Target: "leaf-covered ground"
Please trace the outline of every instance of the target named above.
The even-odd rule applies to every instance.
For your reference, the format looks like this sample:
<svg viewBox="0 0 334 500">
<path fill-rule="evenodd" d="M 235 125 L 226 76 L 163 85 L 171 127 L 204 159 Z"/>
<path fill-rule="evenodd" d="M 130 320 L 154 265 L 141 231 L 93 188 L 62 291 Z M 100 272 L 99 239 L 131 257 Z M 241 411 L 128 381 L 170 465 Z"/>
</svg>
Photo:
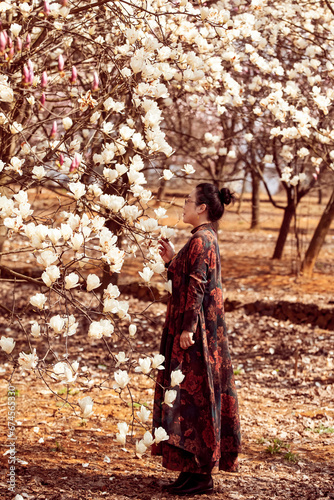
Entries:
<svg viewBox="0 0 334 500">
<path fill-rule="evenodd" d="M 292 272 L 295 265 L 292 238 L 282 262 L 270 261 L 277 229 L 268 228 L 257 232 L 248 232 L 234 213 L 227 216 L 225 229 L 221 233 L 221 248 L 226 302 L 238 304 L 226 314 L 229 331 L 230 346 L 237 380 L 242 427 L 243 445 L 239 472 L 234 474 L 220 473 L 214 477 L 215 491 L 210 497 L 218 500 L 251 499 L 300 499 L 305 500 L 334 499 L 334 332 L 317 326 L 305 316 L 303 320 L 278 319 L 271 315 L 264 315 L 259 311 L 251 314 L 242 306 L 259 300 L 272 303 L 273 307 L 283 301 L 304 304 L 306 312 L 309 305 L 316 304 L 324 310 L 332 311 L 334 294 L 333 271 L 333 229 L 328 238 L 313 278 L 306 281 L 296 277 Z M 63 400 L 58 399 L 35 375 L 16 371 L 11 383 L 16 387 L 16 494 L 7 491 L 9 452 L 7 433 L 7 379 L 11 371 L 5 355 L 1 351 L 1 396 L 0 405 L 1 455 L 0 499 L 8 500 L 19 494 L 30 500 L 141 499 L 168 499 L 173 497 L 161 491 L 161 484 L 175 477 L 175 473 L 169 473 L 161 467 L 159 459 L 145 455 L 141 458 L 135 457 L 133 443 L 130 439 L 123 449 L 114 441 L 118 422 L 129 419 L 130 411 L 130 396 L 125 396 L 122 402 L 112 389 L 112 380 L 108 379 L 108 356 L 100 341 L 91 342 L 84 331 L 79 331 L 69 349 L 82 366 L 89 367 L 89 383 L 82 372 L 75 389 L 68 394 L 60 383 L 51 386 Z M 137 355 L 157 352 L 166 305 L 158 302 L 147 309 L 145 318 L 140 317 L 136 339 Z M 130 383 L 134 397 L 140 402 L 153 403 L 153 382 L 139 375 L 134 375 Z M 85 422 L 69 405 L 88 394 L 94 398 L 94 415 Z M 1 319 L 1 334 L 15 337 L 18 349 L 25 348 L 25 340 L 9 318 Z M 14 294 L 18 308 L 34 290 L 23 284 Z M 2 303 L 9 305 L 13 299 L 12 284 L 2 283 Z M 131 297 L 133 312 L 143 310 L 148 304 Z M 182 228 L 177 234 L 176 247 L 185 242 L 188 232 Z M 133 441 L 142 437 L 142 430 L 135 426 Z M 134 276 L 137 264 L 130 263 L 127 271 Z M 125 350 L 127 345 L 120 341 L 114 348 Z"/>
</svg>

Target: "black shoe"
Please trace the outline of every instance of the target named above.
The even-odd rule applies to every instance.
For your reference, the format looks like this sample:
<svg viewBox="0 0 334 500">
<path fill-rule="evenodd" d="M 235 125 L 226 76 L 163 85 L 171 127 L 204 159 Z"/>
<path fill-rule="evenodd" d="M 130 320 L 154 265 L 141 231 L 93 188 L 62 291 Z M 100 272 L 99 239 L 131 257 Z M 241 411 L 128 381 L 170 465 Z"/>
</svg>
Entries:
<svg viewBox="0 0 334 500">
<path fill-rule="evenodd" d="M 162 486 L 162 490 L 169 490 L 170 488 L 179 487 L 185 484 L 188 480 L 192 474 L 193 473 L 187 472 L 181 472 L 178 477 L 174 482 L 166 484 Z"/>
<path fill-rule="evenodd" d="M 178 487 L 172 487 L 169 489 L 169 493 L 182 496 L 183 495 L 194 495 L 208 493 L 213 493 L 213 482 L 212 478 L 210 474 L 192 474 L 188 480 L 182 485 Z"/>
</svg>

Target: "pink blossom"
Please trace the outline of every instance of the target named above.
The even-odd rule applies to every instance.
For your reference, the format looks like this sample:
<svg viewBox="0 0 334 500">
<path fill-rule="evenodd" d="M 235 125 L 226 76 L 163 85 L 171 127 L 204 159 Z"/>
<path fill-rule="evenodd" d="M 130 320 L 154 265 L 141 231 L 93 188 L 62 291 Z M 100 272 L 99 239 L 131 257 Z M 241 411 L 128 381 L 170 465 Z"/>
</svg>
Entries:
<svg viewBox="0 0 334 500">
<path fill-rule="evenodd" d="M 75 66 L 72 66 L 72 72 L 71 76 L 69 80 L 71 84 L 74 84 L 76 82 L 77 76 L 77 71 Z"/>
<path fill-rule="evenodd" d="M 44 6 L 43 11 L 46 17 L 47 16 L 50 14 L 50 8 L 49 3 L 48 1 L 44 1 Z"/>
<path fill-rule="evenodd" d="M 41 86 L 42 88 L 46 88 L 48 80 L 47 73 L 45 70 L 42 75 L 41 82 Z"/>
<path fill-rule="evenodd" d="M 50 139 L 55 137 L 55 136 L 57 132 L 57 123 L 58 122 L 54 121 L 52 127 L 50 135 Z"/>
<path fill-rule="evenodd" d="M 0 53 L 2 53 L 6 50 L 5 49 L 7 42 L 7 38 L 6 38 L 4 33 L 2 30 L 0 33 Z"/>
<path fill-rule="evenodd" d="M 18 37 L 16 41 L 16 45 L 17 51 L 21 51 L 22 49 L 22 41 L 20 37 Z"/>
<path fill-rule="evenodd" d="M 59 71 L 63 71 L 64 69 L 64 59 L 62 55 L 60 53 L 58 60 L 58 67 Z"/>
<path fill-rule="evenodd" d="M 25 47 L 28 51 L 30 48 L 31 38 L 30 34 L 27 34 L 25 45 Z"/>
<path fill-rule="evenodd" d="M 97 91 L 99 88 L 99 78 L 97 72 L 94 72 L 94 77 L 92 87 L 92 91 Z"/>
</svg>

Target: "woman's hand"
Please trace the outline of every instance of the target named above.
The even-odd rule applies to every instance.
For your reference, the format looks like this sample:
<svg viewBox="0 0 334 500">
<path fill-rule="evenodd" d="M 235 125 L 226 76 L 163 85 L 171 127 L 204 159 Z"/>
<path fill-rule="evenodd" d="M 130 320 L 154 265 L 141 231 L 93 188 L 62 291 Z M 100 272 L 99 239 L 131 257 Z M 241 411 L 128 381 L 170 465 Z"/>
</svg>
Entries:
<svg viewBox="0 0 334 500">
<path fill-rule="evenodd" d="M 196 342 L 193 339 L 193 332 L 185 331 L 183 331 L 180 337 L 180 346 L 182 349 L 186 349 L 188 348 Z"/>
<path fill-rule="evenodd" d="M 159 240 L 160 249 L 159 250 L 160 255 L 164 261 L 166 263 L 170 262 L 170 261 L 173 257 L 175 252 L 169 242 L 164 238 L 163 238 Z"/>
</svg>

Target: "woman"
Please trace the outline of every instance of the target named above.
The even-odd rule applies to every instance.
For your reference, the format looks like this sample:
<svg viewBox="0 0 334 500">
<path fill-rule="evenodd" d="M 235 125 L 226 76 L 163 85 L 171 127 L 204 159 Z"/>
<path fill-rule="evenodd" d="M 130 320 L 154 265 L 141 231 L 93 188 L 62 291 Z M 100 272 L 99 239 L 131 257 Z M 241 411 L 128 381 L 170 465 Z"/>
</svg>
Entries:
<svg viewBox="0 0 334 500">
<path fill-rule="evenodd" d="M 214 491 L 211 473 L 218 470 L 237 471 L 237 456 L 240 449 L 240 429 L 237 398 L 224 318 L 220 256 L 215 226 L 224 213 L 224 205 L 228 205 L 233 198 L 227 187 L 219 191 L 215 184 L 203 183 L 197 186 L 184 201 L 183 221 L 192 225 L 192 236 L 183 248 L 175 255 L 171 245 L 162 239 L 160 253 L 168 270 L 168 279 L 172 280 L 172 294 L 168 304 L 160 351 L 165 357 L 165 369 L 159 372 L 156 386 L 153 416 L 153 428 L 163 427 L 169 436 L 168 440 L 153 446 L 152 455 L 162 455 L 164 468 L 181 471 L 177 480 L 167 487 L 170 493 L 181 495 L 208 493 Z M 177 396 L 172 406 L 163 403 L 165 389 L 177 390 Z M 179 386 L 171 387 L 171 373 L 180 369 L 185 377 Z"/>
</svg>

